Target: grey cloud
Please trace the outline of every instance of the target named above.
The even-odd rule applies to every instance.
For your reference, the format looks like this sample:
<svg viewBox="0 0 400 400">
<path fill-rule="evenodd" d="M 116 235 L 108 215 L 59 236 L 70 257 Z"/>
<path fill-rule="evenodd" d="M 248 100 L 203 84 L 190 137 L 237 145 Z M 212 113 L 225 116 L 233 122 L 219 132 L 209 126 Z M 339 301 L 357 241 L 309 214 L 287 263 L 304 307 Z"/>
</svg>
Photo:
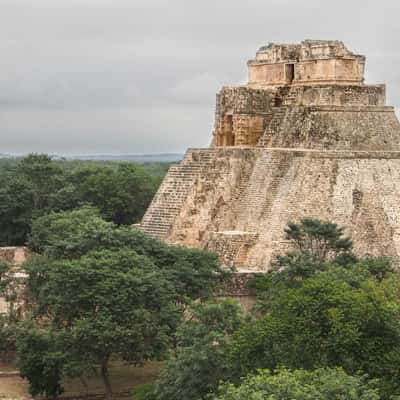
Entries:
<svg viewBox="0 0 400 400">
<path fill-rule="evenodd" d="M 187 147 L 208 145 L 212 129 L 215 94 L 221 86 L 243 83 L 246 78 L 246 62 L 260 46 L 270 41 L 297 42 L 306 38 L 329 38 L 342 40 L 353 50 L 367 55 L 367 81 L 372 82 L 387 82 L 388 103 L 400 108 L 399 71 L 400 28 L 397 21 L 400 8 L 398 0 L 369 1 L 283 0 L 168 0 L 1 0 L 0 27 L 0 126 L 1 152 L 45 151 L 63 153 L 78 153 L 182 151 Z"/>
</svg>

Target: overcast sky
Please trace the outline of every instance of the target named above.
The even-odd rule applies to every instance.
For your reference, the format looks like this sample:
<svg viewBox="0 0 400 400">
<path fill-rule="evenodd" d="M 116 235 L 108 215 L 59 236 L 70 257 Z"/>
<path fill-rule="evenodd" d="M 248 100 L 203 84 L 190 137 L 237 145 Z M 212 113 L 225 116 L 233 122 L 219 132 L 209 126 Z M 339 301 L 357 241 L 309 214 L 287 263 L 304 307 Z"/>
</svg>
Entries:
<svg viewBox="0 0 400 400">
<path fill-rule="evenodd" d="M 246 61 L 253 57 L 258 47 L 271 41 L 298 42 L 306 38 L 343 40 L 350 50 L 367 55 L 367 83 L 387 83 L 388 103 L 400 109 L 400 0 L 101 0 L 0 0 L 0 153 L 45 152 L 63 154 L 121 154 L 151 152 L 182 152 L 188 147 L 203 147 L 209 145 L 213 125 L 215 94 L 222 85 L 234 85 L 246 82 Z"/>
</svg>

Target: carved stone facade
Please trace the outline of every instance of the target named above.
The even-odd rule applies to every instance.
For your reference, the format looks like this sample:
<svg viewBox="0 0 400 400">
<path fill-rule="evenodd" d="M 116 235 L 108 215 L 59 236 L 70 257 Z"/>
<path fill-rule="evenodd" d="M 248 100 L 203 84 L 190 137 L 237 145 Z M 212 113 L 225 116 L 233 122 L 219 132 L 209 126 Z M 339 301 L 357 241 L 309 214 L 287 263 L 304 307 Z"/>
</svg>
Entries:
<svg viewBox="0 0 400 400">
<path fill-rule="evenodd" d="M 252 77 L 247 86 L 223 88 L 217 96 L 215 127 L 213 145 L 208 149 L 189 149 L 182 163 L 172 166 L 142 221 L 141 227 L 144 231 L 169 243 L 212 250 L 218 253 L 225 264 L 235 266 L 242 271 L 266 271 L 276 255 L 289 250 L 289 244 L 284 238 L 284 229 L 288 222 L 310 217 L 333 221 L 346 228 L 346 233 L 352 236 L 357 255 L 390 256 L 398 265 L 400 260 L 400 126 L 393 107 L 385 106 L 385 85 L 367 85 L 363 84 L 364 57 L 351 54 L 341 42 L 306 41 L 298 45 L 269 45 L 260 49 L 256 57 L 257 63 L 250 62 L 249 67 L 294 64 L 295 72 L 293 80 L 283 83 L 266 67 L 262 81 L 255 82 Z M 317 66 L 308 79 L 301 73 L 311 61 Z"/>
<path fill-rule="evenodd" d="M 267 122 L 272 114 L 275 100 L 275 95 L 269 91 L 253 89 L 246 87 L 224 87 L 217 96 L 214 141 L 215 146 L 242 146 L 251 145 L 255 146 L 264 132 Z"/>
<path fill-rule="evenodd" d="M 365 56 L 354 54 L 347 49 L 341 41 L 334 41 L 306 40 L 298 44 L 270 44 L 262 47 L 258 50 L 255 59 L 248 61 L 249 73 L 249 85 L 254 86 L 272 87 L 286 85 L 340 84 L 351 85 L 361 85 L 364 79 Z"/>
</svg>

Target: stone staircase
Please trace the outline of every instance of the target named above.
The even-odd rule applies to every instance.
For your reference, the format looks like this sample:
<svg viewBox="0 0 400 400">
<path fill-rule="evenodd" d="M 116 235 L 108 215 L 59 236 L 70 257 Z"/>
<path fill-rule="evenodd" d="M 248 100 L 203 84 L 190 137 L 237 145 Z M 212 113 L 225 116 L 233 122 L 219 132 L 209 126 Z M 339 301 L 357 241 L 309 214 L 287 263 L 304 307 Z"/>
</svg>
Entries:
<svg viewBox="0 0 400 400">
<path fill-rule="evenodd" d="M 265 149 L 259 155 L 256 161 L 251 175 L 248 180 L 248 185 L 242 196 L 238 201 L 240 205 L 238 213 L 238 220 L 241 221 L 240 228 L 247 231 L 255 232 L 259 231 L 262 221 L 270 221 L 269 217 L 277 194 L 281 187 L 286 184 L 286 176 L 292 164 L 293 153 L 279 150 L 277 151 Z M 265 227 L 267 231 L 273 227 Z"/>
<path fill-rule="evenodd" d="M 167 236 L 176 218 L 179 214 L 186 199 L 201 173 L 204 169 L 210 166 L 218 153 L 219 149 L 189 149 L 181 163 L 176 165 L 172 165 L 167 174 L 156 195 L 143 218 L 139 228 L 146 233 L 158 239 L 165 239 Z"/>
<path fill-rule="evenodd" d="M 240 200 L 239 215 L 239 220 L 246 221 L 249 215 L 256 220 L 259 213 L 259 209 L 265 197 L 264 187 L 266 183 L 267 175 L 266 171 L 270 170 L 270 165 L 272 157 L 272 153 L 268 151 L 263 151 L 256 161 L 251 175 L 248 180 L 246 190 L 244 191 Z M 247 221 L 246 225 L 242 228 L 251 229 L 251 221 Z"/>
<path fill-rule="evenodd" d="M 284 105 L 280 107 L 275 107 L 274 110 L 273 115 L 270 121 L 263 134 L 260 138 L 257 144 L 257 147 L 270 147 L 271 142 L 273 137 L 279 129 L 282 124 L 286 114 L 287 109 Z"/>
</svg>

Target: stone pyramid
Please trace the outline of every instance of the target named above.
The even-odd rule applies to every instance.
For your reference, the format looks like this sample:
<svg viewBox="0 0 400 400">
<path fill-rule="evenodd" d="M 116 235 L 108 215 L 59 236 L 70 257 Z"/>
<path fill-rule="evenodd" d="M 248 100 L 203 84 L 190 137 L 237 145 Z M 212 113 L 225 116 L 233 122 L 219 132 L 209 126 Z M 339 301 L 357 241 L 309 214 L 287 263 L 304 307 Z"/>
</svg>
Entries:
<svg viewBox="0 0 400 400">
<path fill-rule="evenodd" d="M 248 61 L 249 83 L 243 86 L 225 87 L 217 94 L 215 124 L 211 148 L 189 149 L 181 163 L 171 167 L 144 217 L 140 226 L 143 231 L 168 243 L 211 250 L 217 252 L 225 264 L 236 266 L 239 271 L 266 271 L 275 256 L 289 249 L 283 230 L 288 222 L 310 217 L 333 221 L 346 228 L 346 234 L 352 235 L 357 255 L 388 256 L 398 263 L 400 252 L 400 125 L 393 108 L 385 104 L 385 85 L 364 85 L 365 57 L 350 52 L 342 42 L 306 40 L 299 44 L 270 44 L 259 49 L 254 60 Z"/>
</svg>

